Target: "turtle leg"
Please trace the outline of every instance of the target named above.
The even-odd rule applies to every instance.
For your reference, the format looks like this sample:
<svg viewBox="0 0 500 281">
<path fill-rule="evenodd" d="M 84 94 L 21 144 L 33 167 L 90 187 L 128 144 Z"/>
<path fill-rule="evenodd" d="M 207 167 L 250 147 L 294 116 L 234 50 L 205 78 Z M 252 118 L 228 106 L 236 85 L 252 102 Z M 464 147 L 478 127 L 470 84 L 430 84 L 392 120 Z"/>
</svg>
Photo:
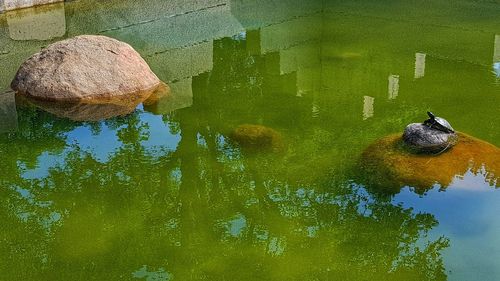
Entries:
<svg viewBox="0 0 500 281">
<path fill-rule="evenodd" d="M 430 119 L 424 121 L 424 125 L 428 126 L 429 128 L 433 128 L 434 124 L 435 126 L 435 121 L 434 121 Z"/>
</svg>

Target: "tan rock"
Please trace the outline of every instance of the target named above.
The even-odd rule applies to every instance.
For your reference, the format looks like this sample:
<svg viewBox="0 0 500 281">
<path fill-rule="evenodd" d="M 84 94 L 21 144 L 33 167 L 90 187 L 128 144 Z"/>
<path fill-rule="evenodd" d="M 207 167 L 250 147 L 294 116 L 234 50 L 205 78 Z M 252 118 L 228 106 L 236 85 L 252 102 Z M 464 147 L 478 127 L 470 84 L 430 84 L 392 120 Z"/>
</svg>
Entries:
<svg viewBox="0 0 500 281">
<path fill-rule="evenodd" d="M 103 36 L 83 35 L 55 43 L 51 45 L 34 55 L 22 64 L 11 84 L 12 89 L 30 98 L 45 101 L 83 102 L 87 104 L 98 103 L 129 104 L 128 100 L 144 100 L 159 86 L 161 82 L 138 53 L 129 45 L 114 39 Z"/>
</svg>

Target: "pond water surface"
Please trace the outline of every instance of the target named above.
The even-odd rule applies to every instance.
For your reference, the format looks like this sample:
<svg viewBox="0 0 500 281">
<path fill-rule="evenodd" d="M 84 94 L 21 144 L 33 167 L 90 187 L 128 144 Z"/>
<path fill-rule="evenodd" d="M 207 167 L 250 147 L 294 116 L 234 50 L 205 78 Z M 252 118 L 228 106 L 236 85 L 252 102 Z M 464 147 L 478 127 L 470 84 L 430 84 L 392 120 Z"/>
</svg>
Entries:
<svg viewBox="0 0 500 281">
<path fill-rule="evenodd" d="M 411 185 L 389 194 L 363 183 L 371 176 L 358 170 L 361 154 L 373 141 L 392 133 L 401 132 L 408 123 L 424 121 L 428 109 L 448 119 L 456 129 L 498 146 L 500 141 L 500 2 L 476 0 L 438 1 L 305 1 L 301 0 L 119 1 L 84 0 L 0 14 L 0 240 L 0 280 L 404 280 L 500 280 L 500 185 L 486 169 L 457 174 L 446 187 L 436 184 L 419 193 Z M 97 122 L 79 122 L 56 116 L 15 99 L 8 87 L 22 61 L 50 43 L 81 34 L 101 34 L 127 42 L 137 49 L 159 77 L 170 85 L 173 98 L 151 105 L 139 105 L 133 113 Z M 284 142 L 282 152 L 246 150 L 229 140 L 233 130 L 243 124 L 263 125 L 276 131 Z"/>
</svg>

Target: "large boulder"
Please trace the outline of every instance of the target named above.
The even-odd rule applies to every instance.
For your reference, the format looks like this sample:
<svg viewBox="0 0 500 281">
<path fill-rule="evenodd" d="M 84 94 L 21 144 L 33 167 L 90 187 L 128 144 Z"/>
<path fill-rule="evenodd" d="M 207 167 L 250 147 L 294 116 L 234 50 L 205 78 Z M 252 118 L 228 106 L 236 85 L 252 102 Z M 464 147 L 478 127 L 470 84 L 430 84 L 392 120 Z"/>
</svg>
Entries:
<svg viewBox="0 0 500 281">
<path fill-rule="evenodd" d="M 407 126 L 403 134 L 403 138 L 405 142 L 413 151 L 423 153 L 436 153 L 443 152 L 448 149 L 452 147 L 456 144 L 458 139 L 457 134 L 453 133 L 449 133 L 438 130 L 425 125 L 421 123 L 412 123 Z"/>
<path fill-rule="evenodd" d="M 161 82 L 138 53 L 129 45 L 114 39 L 103 36 L 83 35 L 49 45 L 49 46 L 31 57 L 22 64 L 11 84 L 12 89 L 30 98 L 43 101 L 54 101 L 86 103 L 112 103 L 119 104 L 125 101 L 128 105 L 131 101 L 144 100 L 159 86 Z"/>
<path fill-rule="evenodd" d="M 359 180 L 377 190 L 392 193 L 398 193 L 403 186 L 412 186 L 415 192 L 422 193 L 438 184 L 443 188 L 448 187 L 455 177 L 461 177 L 468 172 L 485 174 L 485 180 L 494 186 L 500 178 L 500 149 L 494 145 L 462 133 L 457 133 L 460 141 L 452 148 L 444 153 L 438 154 L 416 154 L 408 150 L 400 134 L 390 135 L 378 140 L 372 144 L 363 152 L 360 163 L 362 179 Z"/>
</svg>

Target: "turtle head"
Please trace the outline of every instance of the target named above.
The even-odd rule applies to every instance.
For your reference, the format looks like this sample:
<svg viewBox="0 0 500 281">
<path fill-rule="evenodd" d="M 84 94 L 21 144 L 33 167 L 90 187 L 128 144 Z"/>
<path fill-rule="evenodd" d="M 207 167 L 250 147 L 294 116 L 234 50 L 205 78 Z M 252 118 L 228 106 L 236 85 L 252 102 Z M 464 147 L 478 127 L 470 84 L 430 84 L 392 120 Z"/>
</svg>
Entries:
<svg viewBox="0 0 500 281">
<path fill-rule="evenodd" d="M 435 116 L 432 112 L 428 111 L 427 110 L 427 114 L 431 119 L 435 119 Z"/>
</svg>

